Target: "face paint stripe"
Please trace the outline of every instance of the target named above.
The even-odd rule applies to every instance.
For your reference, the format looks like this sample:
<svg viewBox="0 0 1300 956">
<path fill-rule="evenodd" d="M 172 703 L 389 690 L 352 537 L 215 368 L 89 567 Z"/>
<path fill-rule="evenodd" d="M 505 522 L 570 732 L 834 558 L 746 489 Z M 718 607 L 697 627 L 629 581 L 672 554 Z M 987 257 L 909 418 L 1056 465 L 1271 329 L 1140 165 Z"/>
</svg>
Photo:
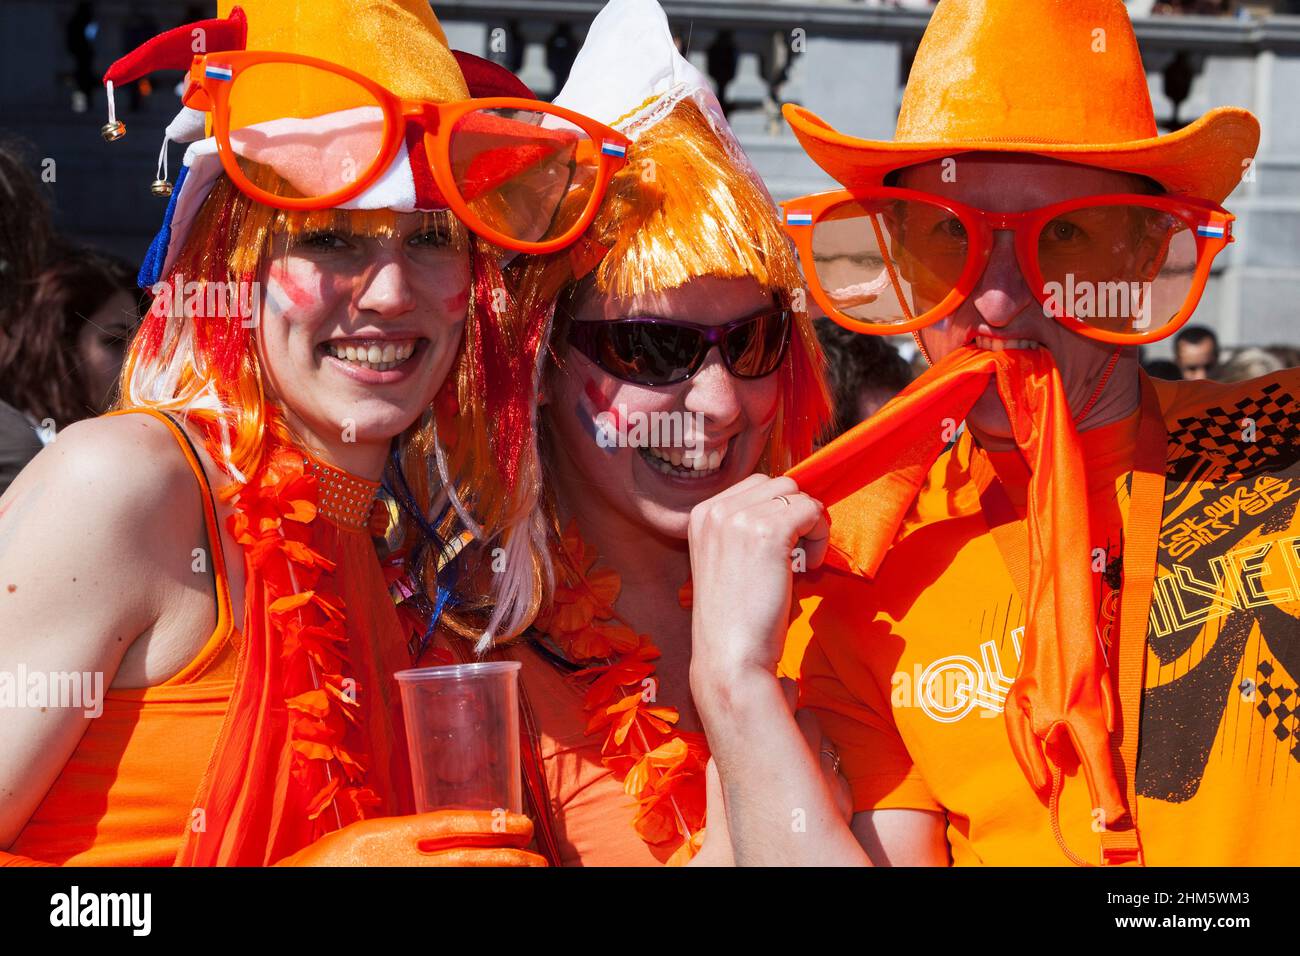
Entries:
<svg viewBox="0 0 1300 956">
<path fill-rule="evenodd" d="M 303 288 L 286 273 L 282 273 L 273 277 L 273 282 L 293 304 L 299 307 L 305 307 L 313 303 L 314 298 L 307 290 Z"/>
<path fill-rule="evenodd" d="M 594 444 L 608 455 L 615 455 L 617 450 L 615 445 L 607 441 L 602 442 L 601 437 L 602 428 L 594 419 L 584 406 L 584 402 L 580 401 L 574 406 L 574 412 L 583 429 L 591 438 Z"/>
<path fill-rule="evenodd" d="M 463 312 L 468 308 L 469 300 L 469 290 L 466 288 L 445 300 L 443 306 L 444 310 L 450 313 L 458 313 Z"/>
<path fill-rule="evenodd" d="M 611 405 L 608 399 L 592 379 L 584 378 L 583 395 L 579 398 L 574 410 L 585 431 L 590 435 L 594 443 L 608 455 L 614 455 L 617 450 L 618 413 Z M 605 434 L 602 442 L 602 430 Z M 607 416 L 602 420 L 601 415 Z"/>
<path fill-rule="evenodd" d="M 593 379 L 587 378 L 584 383 L 584 392 L 593 407 L 593 415 L 603 413 L 608 414 L 615 428 L 619 425 L 618 413 L 612 406 L 610 401 L 601 391 Z"/>
</svg>

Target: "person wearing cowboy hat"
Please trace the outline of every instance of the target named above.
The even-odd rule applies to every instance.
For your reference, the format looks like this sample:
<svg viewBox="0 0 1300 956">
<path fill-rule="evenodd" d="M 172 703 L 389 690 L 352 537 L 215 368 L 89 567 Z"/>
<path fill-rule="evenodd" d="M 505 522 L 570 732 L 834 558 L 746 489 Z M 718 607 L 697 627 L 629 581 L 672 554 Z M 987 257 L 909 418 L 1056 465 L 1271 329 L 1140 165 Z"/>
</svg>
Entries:
<svg viewBox="0 0 1300 956">
<path fill-rule="evenodd" d="M 1300 401 L 1298 370 L 1235 385 L 1153 381 L 1139 369 L 1136 345 L 1172 335 L 1194 311 L 1215 255 L 1231 241 L 1233 216 L 1221 207 L 1255 154 L 1259 125 L 1248 111 L 1220 107 L 1172 134 L 1158 135 L 1135 37 L 1120 0 L 941 0 L 917 52 L 892 142 L 869 142 L 837 131 L 803 108 L 784 108 L 801 145 L 845 189 L 784 204 L 812 293 L 836 322 L 866 333 L 912 332 L 933 367 L 880 413 L 780 478 L 743 483 L 695 509 L 690 533 L 695 586 L 693 689 L 720 773 L 737 863 L 1258 865 L 1300 862 L 1300 818 L 1294 813 L 1300 746 L 1294 710 L 1300 671 Z M 798 678 L 800 715 L 785 707 L 776 675 Z M 843 788 L 823 784 L 823 766 L 839 770 Z M 791 548 L 815 571 L 793 574 Z"/>
</svg>

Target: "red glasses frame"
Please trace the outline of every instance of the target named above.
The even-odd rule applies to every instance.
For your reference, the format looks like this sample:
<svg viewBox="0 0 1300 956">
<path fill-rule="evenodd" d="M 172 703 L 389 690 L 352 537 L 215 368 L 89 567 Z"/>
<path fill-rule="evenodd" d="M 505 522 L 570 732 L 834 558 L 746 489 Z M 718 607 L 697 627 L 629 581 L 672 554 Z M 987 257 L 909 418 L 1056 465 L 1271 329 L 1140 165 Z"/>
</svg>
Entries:
<svg viewBox="0 0 1300 956">
<path fill-rule="evenodd" d="M 995 231 L 1013 231 L 1017 261 L 1030 290 L 1042 305 L 1049 298 L 1038 262 L 1037 241 L 1043 227 L 1057 216 L 1083 208 L 1124 204 L 1158 209 L 1184 220 L 1196 242 L 1197 264 L 1187 296 L 1180 310 L 1168 323 L 1148 332 L 1122 333 L 1098 328 L 1069 315 L 1051 313 L 1061 324 L 1089 338 L 1113 344 L 1136 344 L 1163 339 L 1185 324 L 1200 301 L 1214 259 L 1233 239 L 1231 225 L 1236 217 L 1217 204 L 1196 198 L 1117 193 L 1086 196 L 1012 214 L 985 210 L 927 192 L 893 187 L 881 187 L 852 190 L 834 190 L 782 202 L 784 228 L 795 244 L 804 267 L 805 280 L 813 297 L 835 323 L 854 331 L 880 335 L 907 333 L 936 323 L 953 313 L 976 287 L 991 258 Z M 966 263 L 952 291 L 932 309 L 905 322 L 884 325 L 855 319 L 838 310 L 820 283 L 813 251 L 813 231 L 819 222 L 831 220 L 836 210 L 845 205 L 881 199 L 919 200 L 948 210 L 964 225 L 969 241 Z"/>
<path fill-rule="evenodd" d="M 490 97 L 446 103 L 402 99 L 363 75 L 335 63 L 303 55 L 263 51 L 232 51 L 196 55 L 190 67 L 189 84 L 182 100 L 187 107 L 212 113 L 213 131 L 224 170 L 242 192 L 261 203 L 280 209 L 319 209 L 336 207 L 359 195 L 382 177 L 398 154 L 409 121 L 420 119 L 425 131 L 425 146 L 433 179 L 452 212 L 479 236 L 501 247 L 518 252 L 545 253 L 565 248 L 578 238 L 594 219 L 612 174 L 625 163 L 630 139 L 613 129 L 579 113 L 538 100 L 508 97 Z M 230 92 L 241 73 L 260 64 L 305 65 L 337 74 L 368 91 L 383 110 L 384 134 L 378 158 L 347 187 L 321 197 L 287 197 L 271 193 L 251 182 L 242 170 L 230 140 Z M 524 241 L 498 231 L 470 210 L 451 173 L 451 139 L 458 120 L 467 113 L 487 109 L 509 109 L 545 113 L 567 121 L 587 133 L 597 168 L 592 192 L 581 215 L 562 235 L 543 241 Z"/>
</svg>

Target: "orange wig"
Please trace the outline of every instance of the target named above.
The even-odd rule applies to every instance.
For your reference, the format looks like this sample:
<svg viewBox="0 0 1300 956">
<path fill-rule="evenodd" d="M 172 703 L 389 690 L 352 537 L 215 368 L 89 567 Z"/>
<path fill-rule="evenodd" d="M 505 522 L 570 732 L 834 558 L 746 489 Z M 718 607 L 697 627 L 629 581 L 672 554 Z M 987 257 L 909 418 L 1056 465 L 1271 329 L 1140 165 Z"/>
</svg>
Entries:
<svg viewBox="0 0 1300 956">
<path fill-rule="evenodd" d="M 562 354 L 566 320 L 555 305 L 576 298 L 588 283 L 601 293 L 625 297 L 682 286 L 696 277 L 754 278 L 796 314 L 791 346 L 779 371 L 782 399 L 757 470 L 778 475 L 809 454 L 831 419 L 831 403 L 822 373 L 823 359 L 806 305 L 807 295 L 795 254 L 765 189 L 715 131 L 695 101 L 685 98 L 628 148 L 628 164 L 614 176 L 601 209 L 583 241 L 572 250 L 544 257 L 526 257 L 512 264 L 507 275 L 528 321 L 551 326 L 537 364 L 538 381 L 557 366 L 545 358 Z M 531 480 L 553 541 L 559 539 L 553 500 L 543 487 L 544 461 L 530 462 Z M 543 450 L 546 442 L 545 426 L 538 425 Z"/>
</svg>

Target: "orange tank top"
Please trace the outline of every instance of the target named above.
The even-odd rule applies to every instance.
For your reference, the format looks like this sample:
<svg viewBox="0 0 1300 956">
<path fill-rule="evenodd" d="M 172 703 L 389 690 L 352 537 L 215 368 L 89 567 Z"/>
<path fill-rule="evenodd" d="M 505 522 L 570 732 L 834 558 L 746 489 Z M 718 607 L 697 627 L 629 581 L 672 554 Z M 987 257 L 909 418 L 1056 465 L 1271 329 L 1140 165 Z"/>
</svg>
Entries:
<svg viewBox="0 0 1300 956">
<path fill-rule="evenodd" d="M 156 687 L 105 690 L 102 715 L 91 723 L 65 767 L 9 850 L 13 854 L 56 864 L 100 866 L 171 866 L 187 827 L 203 825 L 193 807 L 231 699 L 240 633 L 232 609 L 219 526 L 210 486 L 191 443 L 172 418 L 152 410 L 131 409 L 151 415 L 165 423 L 175 437 L 202 490 L 204 520 L 216 583 L 218 618 L 214 630 L 198 655 L 179 673 Z"/>
<path fill-rule="evenodd" d="M 534 644 L 511 646 L 509 656 L 521 662 L 520 681 L 534 714 L 550 811 L 555 828 L 561 865 L 591 867 L 643 867 L 664 865 L 674 848 L 662 849 L 647 844 L 638 834 L 634 826 L 638 809 L 635 799 L 627 794 L 623 782 L 602 761 L 602 736 L 587 734 L 588 716 L 583 709 L 584 687 L 548 660 Z"/>
<path fill-rule="evenodd" d="M 521 719 L 521 748 L 526 793 L 530 761 L 528 750 L 533 748 L 540 763 L 541 785 L 537 794 L 529 794 L 528 814 L 536 821 L 538 850 L 551 857 L 554 864 L 566 867 L 648 867 L 664 865 L 674 849 L 650 846 L 638 834 L 634 826 L 639 806 L 626 792 L 624 784 L 602 760 L 602 737 L 587 733 L 588 718 L 583 706 L 586 687 L 546 656 L 533 642 L 527 641 L 495 648 L 492 658 L 520 661 Z M 438 632 L 433 646 L 449 651 L 463 663 L 474 659 L 460 639 Z M 555 846 L 548 851 L 543 830 L 550 827 Z M 430 666 L 438 662 L 431 655 L 420 661 L 420 666 Z M 703 734 L 683 733 L 681 737 L 703 741 Z"/>
</svg>

